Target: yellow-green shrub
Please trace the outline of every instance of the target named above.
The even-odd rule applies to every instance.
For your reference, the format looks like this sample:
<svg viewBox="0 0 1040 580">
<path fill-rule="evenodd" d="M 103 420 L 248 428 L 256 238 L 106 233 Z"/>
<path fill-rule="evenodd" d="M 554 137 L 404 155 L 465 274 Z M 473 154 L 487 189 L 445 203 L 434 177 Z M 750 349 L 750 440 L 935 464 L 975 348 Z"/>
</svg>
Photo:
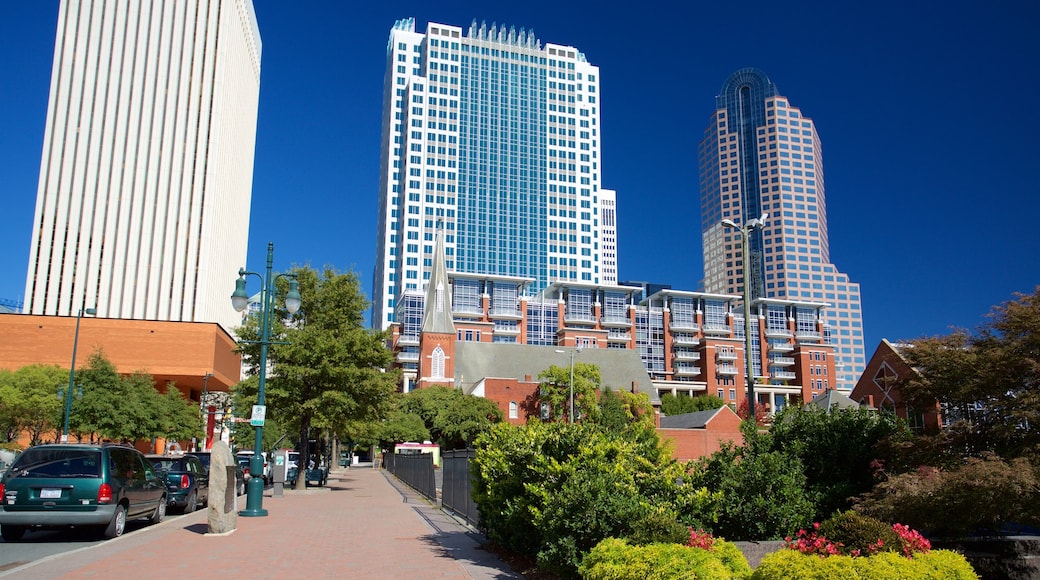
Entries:
<svg viewBox="0 0 1040 580">
<path fill-rule="evenodd" d="M 934 550 L 927 553 L 915 554 L 913 558 L 907 558 L 895 552 L 883 552 L 869 557 L 833 556 L 822 557 L 785 549 L 766 555 L 751 577 L 751 580 L 784 580 L 795 578 L 806 580 L 829 580 L 836 578 L 855 580 L 903 580 L 909 578 L 917 580 L 977 580 L 977 575 L 963 556 L 955 552 L 944 550 Z"/>
<path fill-rule="evenodd" d="M 644 546 L 632 546 L 625 540 L 608 538 L 596 545 L 584 559 L 579 569 L 582 578 L 589 580 L 726 580 L 745 577 L 751 571 L 736 545 L 716 539 L 716 548 L 711 551 L 677 544 L 651 544 Z M 725 555 L 725 564 L 720 555 Z"/>
</svg>

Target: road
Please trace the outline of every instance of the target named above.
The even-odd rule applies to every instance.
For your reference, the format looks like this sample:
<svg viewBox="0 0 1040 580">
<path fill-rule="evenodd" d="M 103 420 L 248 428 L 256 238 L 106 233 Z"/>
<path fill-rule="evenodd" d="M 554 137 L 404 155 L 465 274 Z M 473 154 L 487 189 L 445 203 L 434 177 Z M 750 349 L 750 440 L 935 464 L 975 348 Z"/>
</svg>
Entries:
<svg viewBox="0 0 1040 580">
<path fill-rule="evenodd" d="M 20 541 L 9 543 L 0 538 L 0 574 L 25 564 L 55 555 L 91 547 L 105 541 L 98 538 L 96 531 L 80 529 L 69 529 L 65 530 L 52 530 L 30 531 Z M 148 527 L 147 520 L 128 521 L 124 534 L 134 534 Z M 175 520 L 184 516 L 179 514 L 168 514 L 163 520 Z"/>
</svg>

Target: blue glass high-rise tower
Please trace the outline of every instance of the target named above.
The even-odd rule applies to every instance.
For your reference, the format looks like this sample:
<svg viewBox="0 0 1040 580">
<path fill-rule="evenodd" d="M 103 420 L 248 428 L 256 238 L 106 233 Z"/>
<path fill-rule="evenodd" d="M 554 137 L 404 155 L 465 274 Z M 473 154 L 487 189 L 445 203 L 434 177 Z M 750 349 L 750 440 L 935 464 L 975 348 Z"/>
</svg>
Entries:
<svg viewBox="0 0 1040 580">
<path fill-rule="evenodd" d="M 852 282 L 830 262 L 822 151 L 813 120 L 802 115 L 760 69 L 744 68 L 730 75 L 716 99 L 716 108 L 699 147 L 700 194 L 704 273 L 703 286 L 707 292 L 742 294 L 746 282 L 753 298 L 770 298 L 825 303 L 824 318 L 827 324 L 827 338 L 835 347 L 837 388 L 852 390 L 865 364 L 859 284 Z M 769 213 L 765 227 L 754 229 L 749 240 L 749 256 L 741 256 L 740 233 L 720 224 L 725 218 L 740 224 Z"/>
<path fill-rule="evenodd" d="M 601 189 L 599 98 L 599 71 L 576 48 L 540 42 L 531 31 L 474 23 L 467 29 L 430 22 L 425 33 L 416 32 L 414 19 L 395 22 L 388 43 L 384 92 L 377 257 L 373 279 L 373 327 L 385 328 L 394 321 L 396 306 L 406 292 L 422 290 L 430 275 L 436 230 L 444 228 L 447 268 L 456 272 L 531 279 L 530 291 L 538 291 L 554 281 L 615 284 L 617 280 L 614 221 L 614 192 Z"/>
</svg>

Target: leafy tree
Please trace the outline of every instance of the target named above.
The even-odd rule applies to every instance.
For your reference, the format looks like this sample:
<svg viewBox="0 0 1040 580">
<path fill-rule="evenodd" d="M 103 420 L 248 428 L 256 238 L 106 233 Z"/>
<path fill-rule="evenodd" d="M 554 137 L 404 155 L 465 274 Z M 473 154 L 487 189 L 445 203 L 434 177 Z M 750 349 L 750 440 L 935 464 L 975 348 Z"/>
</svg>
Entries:
<svg viewBox="0 0 1040 580">
<path fill-rule="evenodd" d="M 102 349 L 97 349 L 90 355 L 86 367 L 77 371 L 76 382 L 83 395 L 73 401 L 69 421 L 70 439 L 74 434 L 76 439 L 82 441 L 85 435 L 92 440 L 95 433 L 103 438 L 120 440 L 119 433 L 125 420 L 123 407 L 121 378 L 114 366 L 103 354 Z"/>
<path fill-rule="evenodd" d="M 699 461 L 700 470 L 693 474 L 698 484 L 719 495 L 718 520 L 712 532 L 730 540 L 765 540 L 782 538 L 809 523 L 814 513 L 814 505 L 805 491 L 806 481 L 800 460 L 789 450 L 772 450 L 771 436 L 767 433 L 759 433 L 756 424 L 746 420 L 740 425 L 745 442 L 741 448 L 727 441 L 721 450 Z"/>
<path fill-rule="evenodd" d="M 377 435 L 368 438 L 378 438 L 388 449 L 392 444 L 410 441 L 422 442 L 430 439 L 431 435 L 421 416 L 414 413 L 397 410 L 392 412 L 388 418 L 380 424 L 380 430 Z"/>
<path fill-rule="evenodd" d="M 939 402 L 944 412 L 955 424 L 941 436 L 964 457 L 978 457 L 990 451 L 1007 458 L 1033 454 L 1040 443 L 1040 286 L 1031 295 L 1017 294 L 1015 299 L 993 308 L 988 322 L 980 327 L 975 335 L 961 329 L 947 336 L 919 339 L 911 342 L 911 347 L 900 349 L 908 364 L 918 372 L 902 380 L 898 386 L 904 398 L 911 406 L 922 407 Z"/>
<path fill-rule="evenodd" d="M 67 387 L 68 372 L 57 365 L 36 364 L 20 368 L 14 373 L 15 387 L 20 392 L 21 412 L 21 428 L 29 433 L 30 445 L 36 445 L 42 442 L 42 437 L 45 433 L 54 429 L 58 424 L 63 424 L 64 400 L 56 396 L 59 386 Z"/>
<path fill-rule="evenodd" d="M 0 442 L 15 442 L 23 432 L 27 432 L 30 439 L 30 445 L 40 444 L 44 433 L 49 431 L 62 421 L 64 400 L 58 396 L 60 390 L 67 385 L 68 372 L 59 366 L 38 364 L 23 367 L 15 371 L 0 370 Z"/>
<path fill-rule="evenodd" d="M 265 402 L 271 414 L 288 428 L 295 428 L 301 442 L 308 441 L 312 428 L 325 429 L 340 436 L 350 421 L 384 418 L 391 409 L 389 395 L 397 389 L 397 373 L 387 372 L 392 362 L 392 354 L 385 346 L 387 334 L 364 328 L 364 313 L 369 306 L 354 272 L 343 274 L 328 268 L 320 272 L 307 267 L 294 269 L 302 299 L 301 311 L 291 317 L 281 306 L 288 282 L 280 278 L 277 299 L 273 300 L 272 338 L 279 343 L 271 346 L 268 358 L 271 367 L 265 387 Z M 244 360 L 256 373 L 259 364 L 260 346 L 253 342 L 242 345 Z M 237 331 L 241 340 L 256 341 L 259 337 L 259 323 L 253 316 Z M 238 385 L 245 395 L 255 400 L 256 391 L 252 382 L 243 382 Z M 307 464 L 309 451 L 308 445 L 301 445 L 301 462 Z M 301 488 L 306 484 L 303 477 L 296 484 Z"/>
<path fill-rule="evenodd" d="M 872 468 L 879 458 L 878 444 L 886 438 L 894 435 L 900 427 L 892 414 L 862 409 L 848 409 L 825 411 L 818 408 L 803 409 L 797 406 L 788 406 L 775 417 L 770 432 L 772 450 L 790 453 L 797 457 L 803 468 L 806 479 L 806 489 L 816 508 L 813 520 L 822 520 L 836 511 L 844 511 L 850 507 L 852 498 L 871 489 L 875 482 Z"/>
<path fill-rule="evenodd" d="M 436 425 L 441 435 L 437 440 L 443 449 L 460 449 L 470 447 L 478 436 L 490 430 L 491 426 L 496 423 L 502 422 L 504 416 L 501 410 L 494 401 L 471 395 L 466 395 L 456 390 L 457 394 L 447 407 L 441 410 L 437 417 Z"/>
<path fill-rule="evenodd" d="M 684 395 L 674 395 L 670 393 L 661 394 L 661 411 L 664 415 L 673 416 L 687 413 L 718 409 L 725 405 L 725 401 L 714 395 L 700 395 L 692 397 Z"/>
<path fill-rule="evenodd" d="M 590 363 L 576 362 L 573 366 L 573 386 L 571 382 L 571 366 L 562 367 L 553 365 L 539 374 L 540 387 L 539 398 L 540 402 L 549 405 L 551 420 L 559 422 L 568 421 L 570 414 L 570 407 L 573 388 L 574 419 L 577 421 L 596 412 L 598 394 L 601 388 L 602 379 L 599 367 Z"/>
<path fill-rule="evenodd" d="M 471 445 L 478 435 L 490 429 L 491 425 L 503 420 L 503 413 L 493 401 L 471 395 L 465 395 L 458 389 L 442 386 L 432 386 L 409 392 L 398 399 L 400 411 L 420 417 L 428 431 L 427 437 L 439 444 L 444 449 L 464 448 Z"/>
<path fill-rule="evenodd" d="M 194 437 L 201 437 L 204 431 L 200 424 L 200 409 L 198 405 L 186 399 L 181 391 L 171 384 L 167 386 L 166 393 L 159 397 L 161 403 L 158 418 L 158 436 L 173 441 L 189 440 Z"/>
</svg>

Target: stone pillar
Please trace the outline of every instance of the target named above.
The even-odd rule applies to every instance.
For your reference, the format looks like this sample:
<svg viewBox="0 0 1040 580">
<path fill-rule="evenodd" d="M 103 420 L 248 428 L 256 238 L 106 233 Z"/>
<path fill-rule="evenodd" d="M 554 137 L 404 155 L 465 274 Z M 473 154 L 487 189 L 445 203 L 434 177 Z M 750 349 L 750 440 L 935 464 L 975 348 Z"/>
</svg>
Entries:
<svg viewBox="0 0 1040 580">
<path fill-rule="evenodd" d="M 211 461 L 209 473 L 208 530 L 210 534 L 228 534 L 234 532 L 237 526 L 237 488 L 235 476 L 237 464 L 229 446 L 221 440 L 217 440 L 213 444 L 211 452 Z"/>
</svg>

